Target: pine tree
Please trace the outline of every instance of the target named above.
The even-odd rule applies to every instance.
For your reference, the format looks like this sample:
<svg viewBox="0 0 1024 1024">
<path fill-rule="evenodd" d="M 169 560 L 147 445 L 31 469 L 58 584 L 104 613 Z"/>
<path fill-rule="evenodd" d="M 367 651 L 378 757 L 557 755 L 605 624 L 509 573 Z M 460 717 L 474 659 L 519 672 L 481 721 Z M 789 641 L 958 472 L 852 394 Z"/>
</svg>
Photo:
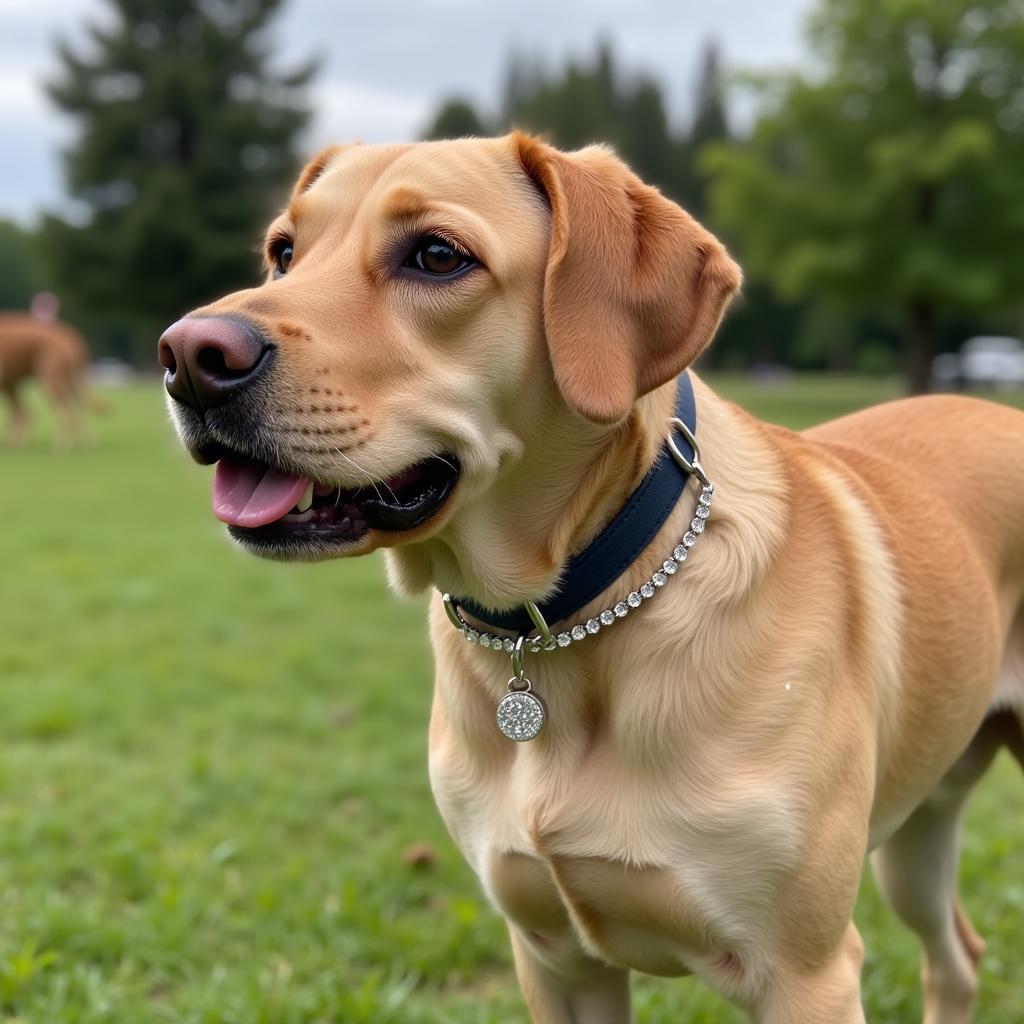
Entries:
<svg viewBox="0 0 1024 1024">
<path fill-rule="evenodd" d="M 50 216 L 44 224 L 45 241 L 60 290 L 77 310 L 101 314 L 109 321 L 166 322 L 213 296 L 255 281 L 259 232 L 297 168 L 296 141 L 309 116 L 303 92 L 315 68 L 311 63 L 283 72 L 273 66 L 265 30 L 282 5 L 280 0 L 107 0 L 113 19 L 88 28 L 89 46 L 79 49 L 60 43 L 61 72 L 47 89 L 58 107 L 78 120 L 79 136 L 66 155 L 67 184 L 81 215 L 72 222 Z"/>
<path fill-rule="evenodd" d="M 690 134 L 691 142 L 698 148 L 710 142 L 721 141 L 729 136 L 728 118 L 725 106 L 722 61 L 717 42 L 709 40 L 703 48 L 696 84 L 696 93 L 693 123 Z"/>
<path fill-rule="evenodd" d="M 508 56 L 504 80 L 500 113 L 503 124 L 510 125 L 515 123 L 522 105 L 541 88 L 546 78 L 543 60 L 537 55 L 529 55 L 518 49 L 513 49 Z"/>
<path fill-rule="evenodd" d="M 9 220 L 0 220 L 0 310 L 27 310 L 33 295 L 44 287 L 43 268 L 39 266 L 38 240 L 32 232 Z"/>
<path fill-rule="evenodd" d="M 690 133 L 681 141 L 679 149 L 680 170 L 678 192 L 683 205 L 698 218 L 706 216 L 707 177 L 700 169 L 700 152 L 708 144 L 725 142 L 730 138 L 724 99 L 724 87 L 720 55 L 717 43 L 712 40 L 705 43 L 694 85 L 694 100 Z"/>
<path fill-rule="evenodd" d="M 531 67 L 521 56 L 510 60 L 506 88 L 506 125 L 543 133 L 562 148 L 573 149 L 596 142 L 607 142 L 613 145 L 645 179 L 664 188 L 670 194 L 676 194 L 676 147 L 670 132 L 661 89 L 657 82 L 645 77 L 626 79 L 617 68 L 611 44 L 602 40 L 591 63 L 569 62 L 561 73 L 546 76 L 535 62 Z"/>
<path fill-rule="evenodd" d="M 632 89 L 621 98 L 619 142 L 622 153 L 646 181 L 659 187 L 674 198 L 680 198 L 677 162 L 678 144 L 671 134 L 661 88 L 655 81 L 646 78 L 638 81 Z"/>
<path fill-rule="evenodd" d="M 463 99 L 453 98 L 445 101 L 422 135 L 426 140 L 447 139 L 454 139 L 472 136 L 485 136 L 491 133 L 484 124 L 470 101 Z"/>
</svg>

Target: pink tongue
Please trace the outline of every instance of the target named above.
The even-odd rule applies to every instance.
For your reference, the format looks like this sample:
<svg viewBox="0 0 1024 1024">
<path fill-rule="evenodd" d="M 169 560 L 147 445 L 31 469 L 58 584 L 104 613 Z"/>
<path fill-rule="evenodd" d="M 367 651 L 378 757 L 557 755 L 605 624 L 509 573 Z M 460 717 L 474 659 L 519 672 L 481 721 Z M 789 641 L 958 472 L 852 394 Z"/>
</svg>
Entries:
<svg viewBox="0 0 1024 1024">
<path fill-rule="evenodd" d="M 213 511 L 218 519 L 227 524 L 251 528 L 263 526 L 278 520 L 289 512 L 307 489 L 309 481 L 304 478 L 285 474 L 275 469 L 255 463 L 224 460 L 217 462 L 213 491 Z"/>
</svg>

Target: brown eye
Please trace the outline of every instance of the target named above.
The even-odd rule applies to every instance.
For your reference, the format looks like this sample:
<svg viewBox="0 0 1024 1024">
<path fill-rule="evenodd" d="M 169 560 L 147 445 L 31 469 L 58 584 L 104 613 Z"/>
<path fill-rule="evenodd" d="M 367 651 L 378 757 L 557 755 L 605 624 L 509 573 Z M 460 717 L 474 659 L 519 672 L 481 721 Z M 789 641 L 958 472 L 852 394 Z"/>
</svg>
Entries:
<svg viewBox="0 0 1024 1024">
<path fill-rule="evenodd" d="M 475 260 L 450 243 L 436 236 L 423 237 L 403 265 L 436 277 L 453 276 L 459 271 L 475 265 Z"/>
<path fill-rule="evenodd" d="M 273 268 L 275 276 L 279 277 L 286 274 L 292 263 L 294 256 L 293 246 L 284 244 L 275 248 L 273 252 Z"/>
</svg>

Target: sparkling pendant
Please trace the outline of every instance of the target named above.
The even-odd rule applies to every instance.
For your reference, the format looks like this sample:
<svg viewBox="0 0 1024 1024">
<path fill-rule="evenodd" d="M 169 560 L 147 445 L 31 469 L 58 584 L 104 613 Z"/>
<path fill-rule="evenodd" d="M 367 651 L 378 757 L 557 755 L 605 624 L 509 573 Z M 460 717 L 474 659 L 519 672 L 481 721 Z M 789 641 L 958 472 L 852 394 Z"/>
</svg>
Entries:
<svg viewBox="0 0 1024 1024">
<path fill-rule="evenodd" d="M 532 685 L 528 679 L 518 680 L 514 678 L 509 681 L 509 691 L 499 702 L 496 712 L 496 721 L 499 729 L 506 738 L 518 742 L 524 742 L 534 739 L 542 730 L 546 722 L 546 710 L 540 698 L 532 692 Z M 513 688 L 518 684 L 520 688 Z"/>
</svg>

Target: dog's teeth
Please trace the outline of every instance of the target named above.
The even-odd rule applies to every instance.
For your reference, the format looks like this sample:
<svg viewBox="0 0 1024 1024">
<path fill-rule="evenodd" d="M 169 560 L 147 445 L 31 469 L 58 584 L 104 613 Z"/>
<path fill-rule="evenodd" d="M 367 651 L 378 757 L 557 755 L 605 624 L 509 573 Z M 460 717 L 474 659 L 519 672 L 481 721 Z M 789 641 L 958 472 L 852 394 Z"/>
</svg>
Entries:
<svg viewBox="0 0 1024 1024">
<path fill-rule="evenodd" d="M 314 489 L 314 484 L 310 482 L 305 491 L 295 506 L 301 514 L 311 507 L 313 499 Z"/>
</svg>

